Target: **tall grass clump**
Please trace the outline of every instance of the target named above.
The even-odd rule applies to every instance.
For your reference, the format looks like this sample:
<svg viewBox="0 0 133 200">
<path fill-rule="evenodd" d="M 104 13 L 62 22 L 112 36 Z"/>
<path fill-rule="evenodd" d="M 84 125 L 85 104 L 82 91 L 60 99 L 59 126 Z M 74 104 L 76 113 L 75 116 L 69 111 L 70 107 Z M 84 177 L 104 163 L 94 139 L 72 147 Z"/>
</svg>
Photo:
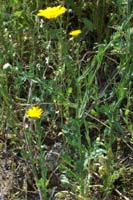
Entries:
<svg viewBox="0 0 133 200">
<path fill-rule="evenodd" d="M 131 175 L 132 171 L 131 164 L 132 140 L 133 124 L 132 126 L 133 114 L 132 105 L 133 101 L 132 84 L 133 67 L 132 50 L 132 1 L 102 0 L 93 1 L 81 0 L 77 2 L 73 0 L 59 1 L 31 1 L 25 0 L 21 2 L 17 0 L 1 1 L 0 12 L 0 21 L 1 25 L 0 40 L 0 109 L 1 113 L 0 118 L 0 152 L 1 174 L 0 198 L 10 199 L 28 199 L 52 200 L 67 199 L 80 200 L 99 199 L 103 200 L 112 199 L 131 199 Z M 12 178 L 3 178 L 4 170 L 9 174 Z M 9 183 L 10 187 L 4 187 Z"/>
</svg>

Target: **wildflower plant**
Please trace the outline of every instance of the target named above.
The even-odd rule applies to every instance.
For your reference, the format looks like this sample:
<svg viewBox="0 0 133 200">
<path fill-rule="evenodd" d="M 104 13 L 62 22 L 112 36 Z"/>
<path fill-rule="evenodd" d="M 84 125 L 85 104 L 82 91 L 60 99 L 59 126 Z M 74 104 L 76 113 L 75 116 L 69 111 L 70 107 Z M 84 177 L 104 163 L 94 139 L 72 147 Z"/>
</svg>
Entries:
<svg viewBox="0 0 133 200">
<path fill-rule="evenodd" d="M 27 118 L 40 119 L 41 116 L 43 111 L 42 110 L 42 109 L 37 106 L 33 106 L 26 111 L 26 116 Z"/>
<path fill-rule="evenodd" d="M 130 154 L 128 154 L 132 148 L 130 140 L 133 131 L 132 120 L 132 71 L 131 48 L 128 52 L 127 46 L 131 46 L 132 34 L 130 34 L 130 39 L 127 35 L 128 26 L 124 9 L 127 5 L 121 1 L 93 1 L 78 1 L 78 8 L 73 0 L 65 1 L 55 1 L 57 6 L 49 7 L 54 3 L 51 1 L 30 1 L 30 6 L 28 0 L 22 1 L 10 1 L 6 0 L 1 2 L 0 13 L 1 30 L 0 39 L 1 43 L 0 62 L 1 66 L 0 71 L 0 98 L 1 102 L 0 109 L 1 113 L 0 118 L 0 143 L 5 153 L 5 146 L 11 152 L 17 161 L 16 174 L 18 169 L 24 169 L 19 160 L 18 149 L 22 156 L 20 159 L 25 161 L 26 175 L 14 196 L 6 199 L 29 199 L 50 200 L 63 197 L 67 199 L 82 199 L 86 200 L 91 199 L 116 199 L 121 198 L 126 199 L 126 183 L 130 188 L 130 169 Z M 59 140 L 59 152 L 53 148 Z M 34 191 L 32 198 L 29 190 L 31 185 Z M 57 197 L 55 193 L 62 192 L 63 196 Z M 53 183 L 53 177 L 56 178 L 61 181 Z M 121 183 L 121 174 L 123 174 L 124 186 Z M 111 194 L 117 193 L 119 196 L 112 198 Z M 82 29 L 73 29 L 75 24 Z M 48 6 L 44 10 L 42 7 L 44 4 Z M 55 155 L 55 159 L 51 159 L 51 155 Z M 128 21 L 130 20 L 130 12 L 129 12 Z M 126 169 L 121 172 L 121 167 Z M 15 133 L 17 140 L 13 138 Z M 65 7 L 61 5 L 65 2 Z M 32 106 L 27 108 L 27 104 Z M 128 159 L 124 159 L 125 154 Z M 43 111 L 44 107 L 47 112 Z M 25 114 L 21 111 L 25 110 Z M 14 165 L 10 168 L 14 169 Z M 24 192 L 25 185 L 27 186 Z M 3 196 L 2 199 L 7 198 Z M 120 23 L 124 20 L 123 24 Z"/>
<path fill-rule="evenodd" d="M 82 32 L 79 28 L 78 30 L 74 30 L 70 32 L 69 31 L 69 35 L 74 36 L 72 37 L 76 37 L 82 33 Z"/>
<path fill-rule="evenodd" d="M 47 185 L 47 176 L 46 178 L 47 173 L 44 158 L 45 153 L 44 150 L 42 148 L 42 133 L 40 123 L 38 120 L 41 120 L 42 115 L 43 111 L 39 106 L 33 106 L 28 109 L 27 108 L 26 115 L 25 113 L 26 118 L 30 119 L 29 122 L 29 127 L 26 131 L 25 129 L 25 136 L 27 144 L 27 148 L 29 153 L 29 157 L 31 164 L 32 169 L 34 177 L 40 198 L 40 200 L 46 199 L 46 197 L 47 189 L 46 191 Z M 38 148 L 38 163 L 40 168 L 41 176 L 42 177 L 38 177 L 38 173 L 37 170 L 33 151 L 34 147 L 34 142 L 35 142 Z M 34 141 L 33 143 L 33 139 L 34 137 Z"/>
<path fill-rule="evenodd" d="M 39 10 L 38 14 L 36 15 L 43 17 L 47 19 L 55 19 L 65 13 L 67 9 L 64 7 L 60 5 L 59 6 L 51 7 L 47 7 L 47 8 L 43 10 Z"/>
</svg>

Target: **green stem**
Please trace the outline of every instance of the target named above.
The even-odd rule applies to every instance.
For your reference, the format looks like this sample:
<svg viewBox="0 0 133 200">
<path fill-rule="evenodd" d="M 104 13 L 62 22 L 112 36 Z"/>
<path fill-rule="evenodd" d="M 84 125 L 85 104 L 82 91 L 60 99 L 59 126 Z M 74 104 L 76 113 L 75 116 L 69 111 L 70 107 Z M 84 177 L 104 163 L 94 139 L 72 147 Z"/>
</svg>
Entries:
<svg viewBox="0 0 133 200">
<path fill-rule="evenodd" d="M 129 49 L 130 55 L 133 55 L 133 0 L 128 0 L 128 18 L 130 18 L 129 27 Z"/>
<path fill-rule="evenodd" d="M 45 164 L 44 155 L 45 157 L 44 152 L 44 150 L 42 148 L 42 135 L 40 127 L 40 124 L 37 124 L 37 143 L 39 151 L 39 165 L 41 169 L 41 182 L 40 186 L 43 198 L 45 200 L 47 195 L 46 196 L 47 192 L 47 173 Z"/>
</svg>

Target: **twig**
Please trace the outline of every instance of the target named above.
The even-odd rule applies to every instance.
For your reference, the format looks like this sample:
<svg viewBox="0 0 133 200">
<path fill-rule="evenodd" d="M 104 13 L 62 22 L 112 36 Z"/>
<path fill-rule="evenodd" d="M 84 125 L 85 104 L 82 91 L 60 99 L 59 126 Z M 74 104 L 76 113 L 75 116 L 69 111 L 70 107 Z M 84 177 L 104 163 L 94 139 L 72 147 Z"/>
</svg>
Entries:
<svg viewBox="0 0 133 200">
<path fill-rule="evenodd" d="M 100 123 L 109 129 L 111 129 L 111 127 L 107 125 L 103 122 L 99 120 L 99 119 L 88 113 L 86 113 L 86 115 L 98 122 Z"/>
<path fill-rule="evenodd" d="M 123 139 L 124 142 L 128 147 L 132 152 L 133 150 L 133 148 L 127 143 L 125 139 Z"/>
<path fill-rule="evenodd" d="M 115 189 L 116 193 L 125 200 L 129 200 L 129 198 L 124 195 L 117 189 Z"/>
<path fill-rule="evenodd" d="M 52 177 L 58 169 L 60 167 L 57 166 L 52 172 L 49 177 L 48 179 L 49 183 Z"/>
<path fill-rule="evenodd" d="M 31 191 L 27 190 L 26 192 L 29 193 L 34 194 L 38 194 L 38 191 Z M 15 186 L 14 187 L 14 188 L 22 192 L 24 192 L 26 191 L 23 189 L 19 188 Z"/>
<path fill-rule="evenodd" d="M 4 200 L 4 196 L 2 186 L 2 185 L 1 183 L 0 185 L 0 199 L 3 200 Z M 2 184 L 2 177 L 0 174 L 0 181 Z"/>
</svg>

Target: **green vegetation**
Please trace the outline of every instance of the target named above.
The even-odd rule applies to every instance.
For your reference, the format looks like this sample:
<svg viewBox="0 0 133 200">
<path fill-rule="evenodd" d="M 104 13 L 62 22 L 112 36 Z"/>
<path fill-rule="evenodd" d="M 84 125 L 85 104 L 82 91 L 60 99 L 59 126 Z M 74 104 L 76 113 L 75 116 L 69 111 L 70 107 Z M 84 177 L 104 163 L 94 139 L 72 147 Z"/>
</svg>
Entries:
<svg viewBox="0 0 133 200">
<path fill-rule="evenodd" d="M 109 200 L 128 200 L 132 199 L 132 174 L 133 170 L 132 166 L 133 136 L 133 11 L 133 0 L 63 0 L 50 1 L 28 0 L 0 0 L 0 22 L 1 26 L 0 37 L 0 147 L 0 200 L 7 200 Z M 62 5 L 61 11 L 57 11 L 57 7 L 53 12 L 47 13 L 47 18 L 43 17 L 38 14 L 39 10 L 57 6 Z"/>
</svg>

